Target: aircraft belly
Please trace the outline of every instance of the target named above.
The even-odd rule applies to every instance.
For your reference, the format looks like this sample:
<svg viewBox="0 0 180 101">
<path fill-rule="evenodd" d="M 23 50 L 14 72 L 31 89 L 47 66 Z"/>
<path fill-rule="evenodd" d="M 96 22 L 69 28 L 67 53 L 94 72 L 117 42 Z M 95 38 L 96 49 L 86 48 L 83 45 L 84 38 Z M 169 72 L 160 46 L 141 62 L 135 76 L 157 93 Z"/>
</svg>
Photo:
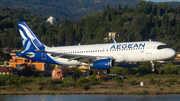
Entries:
<svg viewBox="0 0 180 101">
<path fill-rule="evenodd" d="M 139 52 L 135 51 L 137 52 L 130 52 L 128 53 L 126 61 L 129 62 L 130 62 L 139 61 L 137 62 L 145 61 L 145 53 L 143 52 Z"/>
</svg>

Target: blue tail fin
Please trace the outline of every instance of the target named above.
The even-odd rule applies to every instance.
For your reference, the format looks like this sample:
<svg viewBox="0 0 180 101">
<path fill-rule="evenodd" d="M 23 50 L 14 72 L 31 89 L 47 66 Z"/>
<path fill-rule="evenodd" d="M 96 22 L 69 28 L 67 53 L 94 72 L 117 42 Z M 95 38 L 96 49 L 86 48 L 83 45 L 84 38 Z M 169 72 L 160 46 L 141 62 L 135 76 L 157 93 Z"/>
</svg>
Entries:
<svg viewBox="0 0 180 101">
<path fill-rule="evenodd" d="M 23 47 L 24 45 L 24 50 L 44 50 L 45 48 L 44 44 L 40 41 L 30 28 L 28 26 L 25 22 L 17 22 L 18 24 L 19 31 L 22 39 Z"/>
</svg>

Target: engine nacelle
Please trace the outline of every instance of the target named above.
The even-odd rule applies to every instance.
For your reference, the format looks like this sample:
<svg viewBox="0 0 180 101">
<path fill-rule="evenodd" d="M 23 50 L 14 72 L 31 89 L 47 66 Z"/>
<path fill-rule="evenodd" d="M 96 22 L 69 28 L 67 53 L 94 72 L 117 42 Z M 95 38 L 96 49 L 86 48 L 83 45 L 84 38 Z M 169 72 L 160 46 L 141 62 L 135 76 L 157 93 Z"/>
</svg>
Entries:
<svg viewBox="0 0 180 101">
<path fill-rule="evenodd" d="M 118 64 L 120 65 L 118 66 L 123 67 L 128 67 L 126 68 L 133 67 L 139 67 L 140 66 L 140 62 L 123 62 Z"/>
<path fill-rule="evenodd" d="M 97 60 L 95 61 L 91 64 L 93 68 L 98 69 L 109 69 L 114 67 L 115 65 L 115 60 L 113 59 L 100 59 L 102 60 Z"/>
</svg>

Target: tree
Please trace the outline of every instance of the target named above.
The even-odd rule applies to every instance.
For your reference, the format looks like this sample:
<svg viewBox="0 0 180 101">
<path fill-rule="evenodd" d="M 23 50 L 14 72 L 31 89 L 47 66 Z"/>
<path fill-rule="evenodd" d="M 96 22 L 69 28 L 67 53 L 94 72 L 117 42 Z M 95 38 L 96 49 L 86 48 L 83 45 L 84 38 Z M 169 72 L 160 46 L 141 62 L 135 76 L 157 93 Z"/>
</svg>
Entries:
<svg viewBox="0 0 180 101">
<path fill-rule="evenodd" d="M 107 4 L 107 11 L 111 10 L 110 9 L 109 4 Z"/>
<path fill-rule="evenodd" d="M 179 39 L 180 36 L 180 22 L 178 20 L 177 31 L 177 35 Z"/>
<path fill-rule="evenodd" d="M 158 13 L 156 13 L 156 25 L 155 26 L 157 31 L 159 27 L 158 22 L 159 24 Z"/>
<path fill-rule="evenodd" d="M 171 23 L 169 21 L 168 27 L 168 31 L 167 33 L 170 37 L 172 34 Z"/>
<path fill-rule="evenodd" d="M 31 22 L 33 23 L 37 23 L 38 20 L 36 15 L 32 20 Z"/>
<path fill-rule="evenodd" d="M 119 4 L 118 9 L 120 12 L 121 8 L 121 4 Z"/>
<path fill-rule="evenodd" d="M 146 5 L 146 1 L 142 0 L 138 3 L 138 6 L 140 6 L 144 7 Z"/>
<path fill-rule="evenodd" d="M 111 21 L 112 19 L 110 14 L 108 12 L 106 19 L 106 21 Z"/>
</svg>

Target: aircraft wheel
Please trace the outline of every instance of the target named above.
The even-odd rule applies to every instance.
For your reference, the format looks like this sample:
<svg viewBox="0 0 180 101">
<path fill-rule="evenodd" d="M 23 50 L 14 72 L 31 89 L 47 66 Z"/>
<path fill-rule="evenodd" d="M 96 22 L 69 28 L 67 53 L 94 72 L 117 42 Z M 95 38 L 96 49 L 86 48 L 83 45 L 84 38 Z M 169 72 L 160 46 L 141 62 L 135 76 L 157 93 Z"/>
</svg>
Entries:
<svg viewBox="0 0 180 101">
<path fill-rule="evenodd" d="M 103 71 L 104 74 L 109 74 L 110 72 L 110 70 L 108 69 L 104 70 Z"/>
<path fill-rule="evenodd" d="M 93 71 L 91 70 L 87 70 L 86 73 L 88 75 L 92 75 L 93 73 Z"/>
</svg>

